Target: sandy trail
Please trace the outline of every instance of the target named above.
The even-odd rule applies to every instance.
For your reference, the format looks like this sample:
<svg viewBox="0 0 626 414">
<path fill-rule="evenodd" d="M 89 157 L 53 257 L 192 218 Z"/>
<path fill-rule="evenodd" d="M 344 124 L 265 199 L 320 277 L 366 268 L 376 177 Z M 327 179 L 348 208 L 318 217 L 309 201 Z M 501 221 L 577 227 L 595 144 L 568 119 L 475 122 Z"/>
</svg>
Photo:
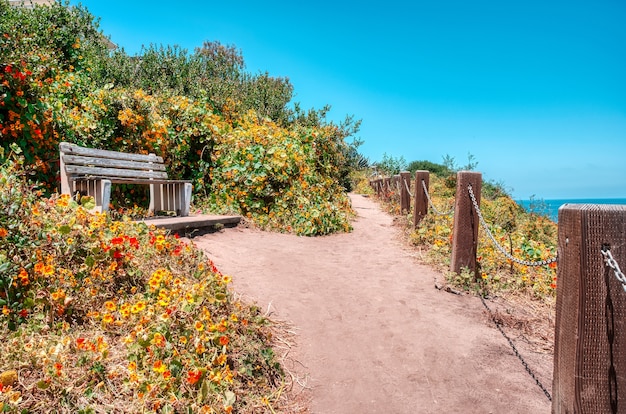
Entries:
<svg viewBox="0 0 626 414">
<path fill-rule="evenodd" d="M 233 289 L 265 309 L 271 307 L 274 318 L 289 322 L 297 332 L 296 359 L 301 362 L 310 388 L 310 412 L 318 414 L 354 413 L 549 413 L 551 403 L 524 369 L 505 340 L 488 319 L 478 298 L 468 295 L 453 295 L 434 288 L 434 278 L 442 280 L 443 276 L 418 260 L 403 245 L 389 215 L 381 211 L 374 201 L 359 195 L 351 195 L 353 206 L 358 214 L 352 233 L 313 238 L 300 237 L 241 228 L 232 228 L 194 238 L 194 243 L 205 250 L 221 271 L 233 276 Z M 551 359 L 545 356 L 535 356 L 542 366 L 535 366 L 549 389 L 552 369 Z"/>
</svg>

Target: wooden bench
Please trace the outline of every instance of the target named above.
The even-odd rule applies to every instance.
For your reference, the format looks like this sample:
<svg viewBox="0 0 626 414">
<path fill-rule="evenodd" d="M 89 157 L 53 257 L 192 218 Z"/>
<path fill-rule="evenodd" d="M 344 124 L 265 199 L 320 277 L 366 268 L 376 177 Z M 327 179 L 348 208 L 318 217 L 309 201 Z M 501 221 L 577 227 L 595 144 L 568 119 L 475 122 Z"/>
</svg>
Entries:
<svg viewBox="0 0 626 414">
<path fill-rule="evenodd" d="M 150 211 L 156 214 L 162 211 L 173 211 L 180 216 L 188 216 L 190 207 L 192 185 L 190 181 L 184 180 L 169 180 L 162 157 L 153 154 L 145 155 L 87 148 L 62 141 L 59 146 L 60 158 L 61 193 L 73 195 L 78 191 L 83 195 L 92 196 L 96 203 L 96 208 L 99 212 L 108 210 L 111 191 L 111 184 L 143 184 L 150 185 Z"/>
</svg>

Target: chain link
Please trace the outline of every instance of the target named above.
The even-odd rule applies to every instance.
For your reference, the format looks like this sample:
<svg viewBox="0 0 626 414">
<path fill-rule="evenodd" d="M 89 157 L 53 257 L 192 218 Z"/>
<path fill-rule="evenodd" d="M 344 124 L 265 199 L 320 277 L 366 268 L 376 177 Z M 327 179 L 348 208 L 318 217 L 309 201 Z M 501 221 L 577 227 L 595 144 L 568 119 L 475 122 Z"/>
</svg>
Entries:
<svg viewBox="0 0 626 414">
<path fill-rule="evenodd" d="M 617 279 L 621 284 L 625 292 L 626 290 L 626 276 L 624 275 L 615 259 L 613 257 L 610 250 L 607 248 L 601 251 L 602 255 L 603 255 L 606 266 L 612 269 Z"/>
<path fill-rule="evenodd" d="M 502 327 L 500 322 L 498 322 L 493 313 L 486 303 L 482 295 L 479 295 L 483 305 L 487 310 L 492 320 L 499 331 L 502 335 L 508 342 L 514 353 L 520 361 L 529 375 L 533 378 L 538 387 L 542 390 L 544 394 L 548 399 L 550 401 L 552 401 L 552 397 L 547 389 L 540 381 L 528 364 L 524 359 L 508 335 L 504 331 Z"/>
<path fill-rule="evenodd" d="M 516 258 L 507 252 L 497 241 L 491 232 L 488 226 L 483 217 L 474 194 L 471 185 L 468 185 L 468 190 L 471 200 L 479 218 L 480 222 L 487 234 L 490 239 L 496 248 L 510 260 L 516 263 L 527 266 L 543 266 L 548 265 L 557 261 L 559 257 L 555 257 L 544 260 L 538 261 L 527 261 Z"/>
<path fill-rule="evenodd" d="M 430 196 L 424 180 L 421 180 L 423 190 L 426 195 L 428 202 L 430 206 L 437 215 L 445 216 L 447 215 L 451 215 L 454 213 L 454 209 L 447 213 L 441 212 L 435 207 Z"/>
</svg>

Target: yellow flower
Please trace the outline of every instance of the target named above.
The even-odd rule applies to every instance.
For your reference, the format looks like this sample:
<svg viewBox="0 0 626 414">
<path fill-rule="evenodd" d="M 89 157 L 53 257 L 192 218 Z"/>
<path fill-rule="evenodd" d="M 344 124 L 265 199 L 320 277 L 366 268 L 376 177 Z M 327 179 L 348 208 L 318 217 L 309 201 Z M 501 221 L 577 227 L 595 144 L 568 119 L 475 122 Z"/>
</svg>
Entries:
<svg viewBox="0 0 626 414">
<path fill-rule="evenodd" d="M 199 332 L 202 332 L 204 329 L 204 324 L 199 321 L 196 321 L 194 325 L 195 329 Z"/>
<path fill-rule="evenodd" d="M 146 303 L 142 301 L 140 301 L 133 305 L 132 304 L 131 311 L 133 313 L 139 313 L 146 309 Z"/>
<path fill-rule="evenodd" d="M 157 360 L 153 365 L 153 371 L 157 372 L 158 373 L 164 373 L 167 369 L 166 365 L 160 360 Z"/>
<path fill-rule="evenodd" d="M 51 296 L 52 300 L 57 301 L 63 300 L 65 297 L 65 293 L 63 290 L 59 290 L 52 293 L 51 292 Z"/>
</svg>

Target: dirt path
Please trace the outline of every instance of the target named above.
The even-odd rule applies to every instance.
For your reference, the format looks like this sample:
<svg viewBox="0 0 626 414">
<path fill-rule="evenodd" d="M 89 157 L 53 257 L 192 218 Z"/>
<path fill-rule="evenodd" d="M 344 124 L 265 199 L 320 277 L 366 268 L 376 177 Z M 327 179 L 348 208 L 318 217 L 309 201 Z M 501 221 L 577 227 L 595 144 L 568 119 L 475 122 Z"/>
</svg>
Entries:
<svg viewBox="0 0 626 414">
<path fill-rule="evenodd" d="M 358 195 L 352 195 L 353 206 L 358 214 L 352 233 L 313 238 L 308 238 L 236 228 L 194 238 L 194 242 L 208 253 L 221 271 L 233 276 L 233 288 L 265 309 L 271 307 L 274 318 L 290 322 L 297 332 L 295 358 L 303 364 L 310 390 L 310 412 L 317 414 L 387 413 L 549 413 L 549 401 L 525 370 L 503 337 L 489 321 L 478 298 L 467 295 L 453 295 L 434 288 L 434 278 L 442 280 L 442 275 L 422 264 L 403 245 L 389 215 L 381 211 L 374 201 Z M 539 371 L 550 384 L 552 362 L 543 357 Z"/>
</svg>

